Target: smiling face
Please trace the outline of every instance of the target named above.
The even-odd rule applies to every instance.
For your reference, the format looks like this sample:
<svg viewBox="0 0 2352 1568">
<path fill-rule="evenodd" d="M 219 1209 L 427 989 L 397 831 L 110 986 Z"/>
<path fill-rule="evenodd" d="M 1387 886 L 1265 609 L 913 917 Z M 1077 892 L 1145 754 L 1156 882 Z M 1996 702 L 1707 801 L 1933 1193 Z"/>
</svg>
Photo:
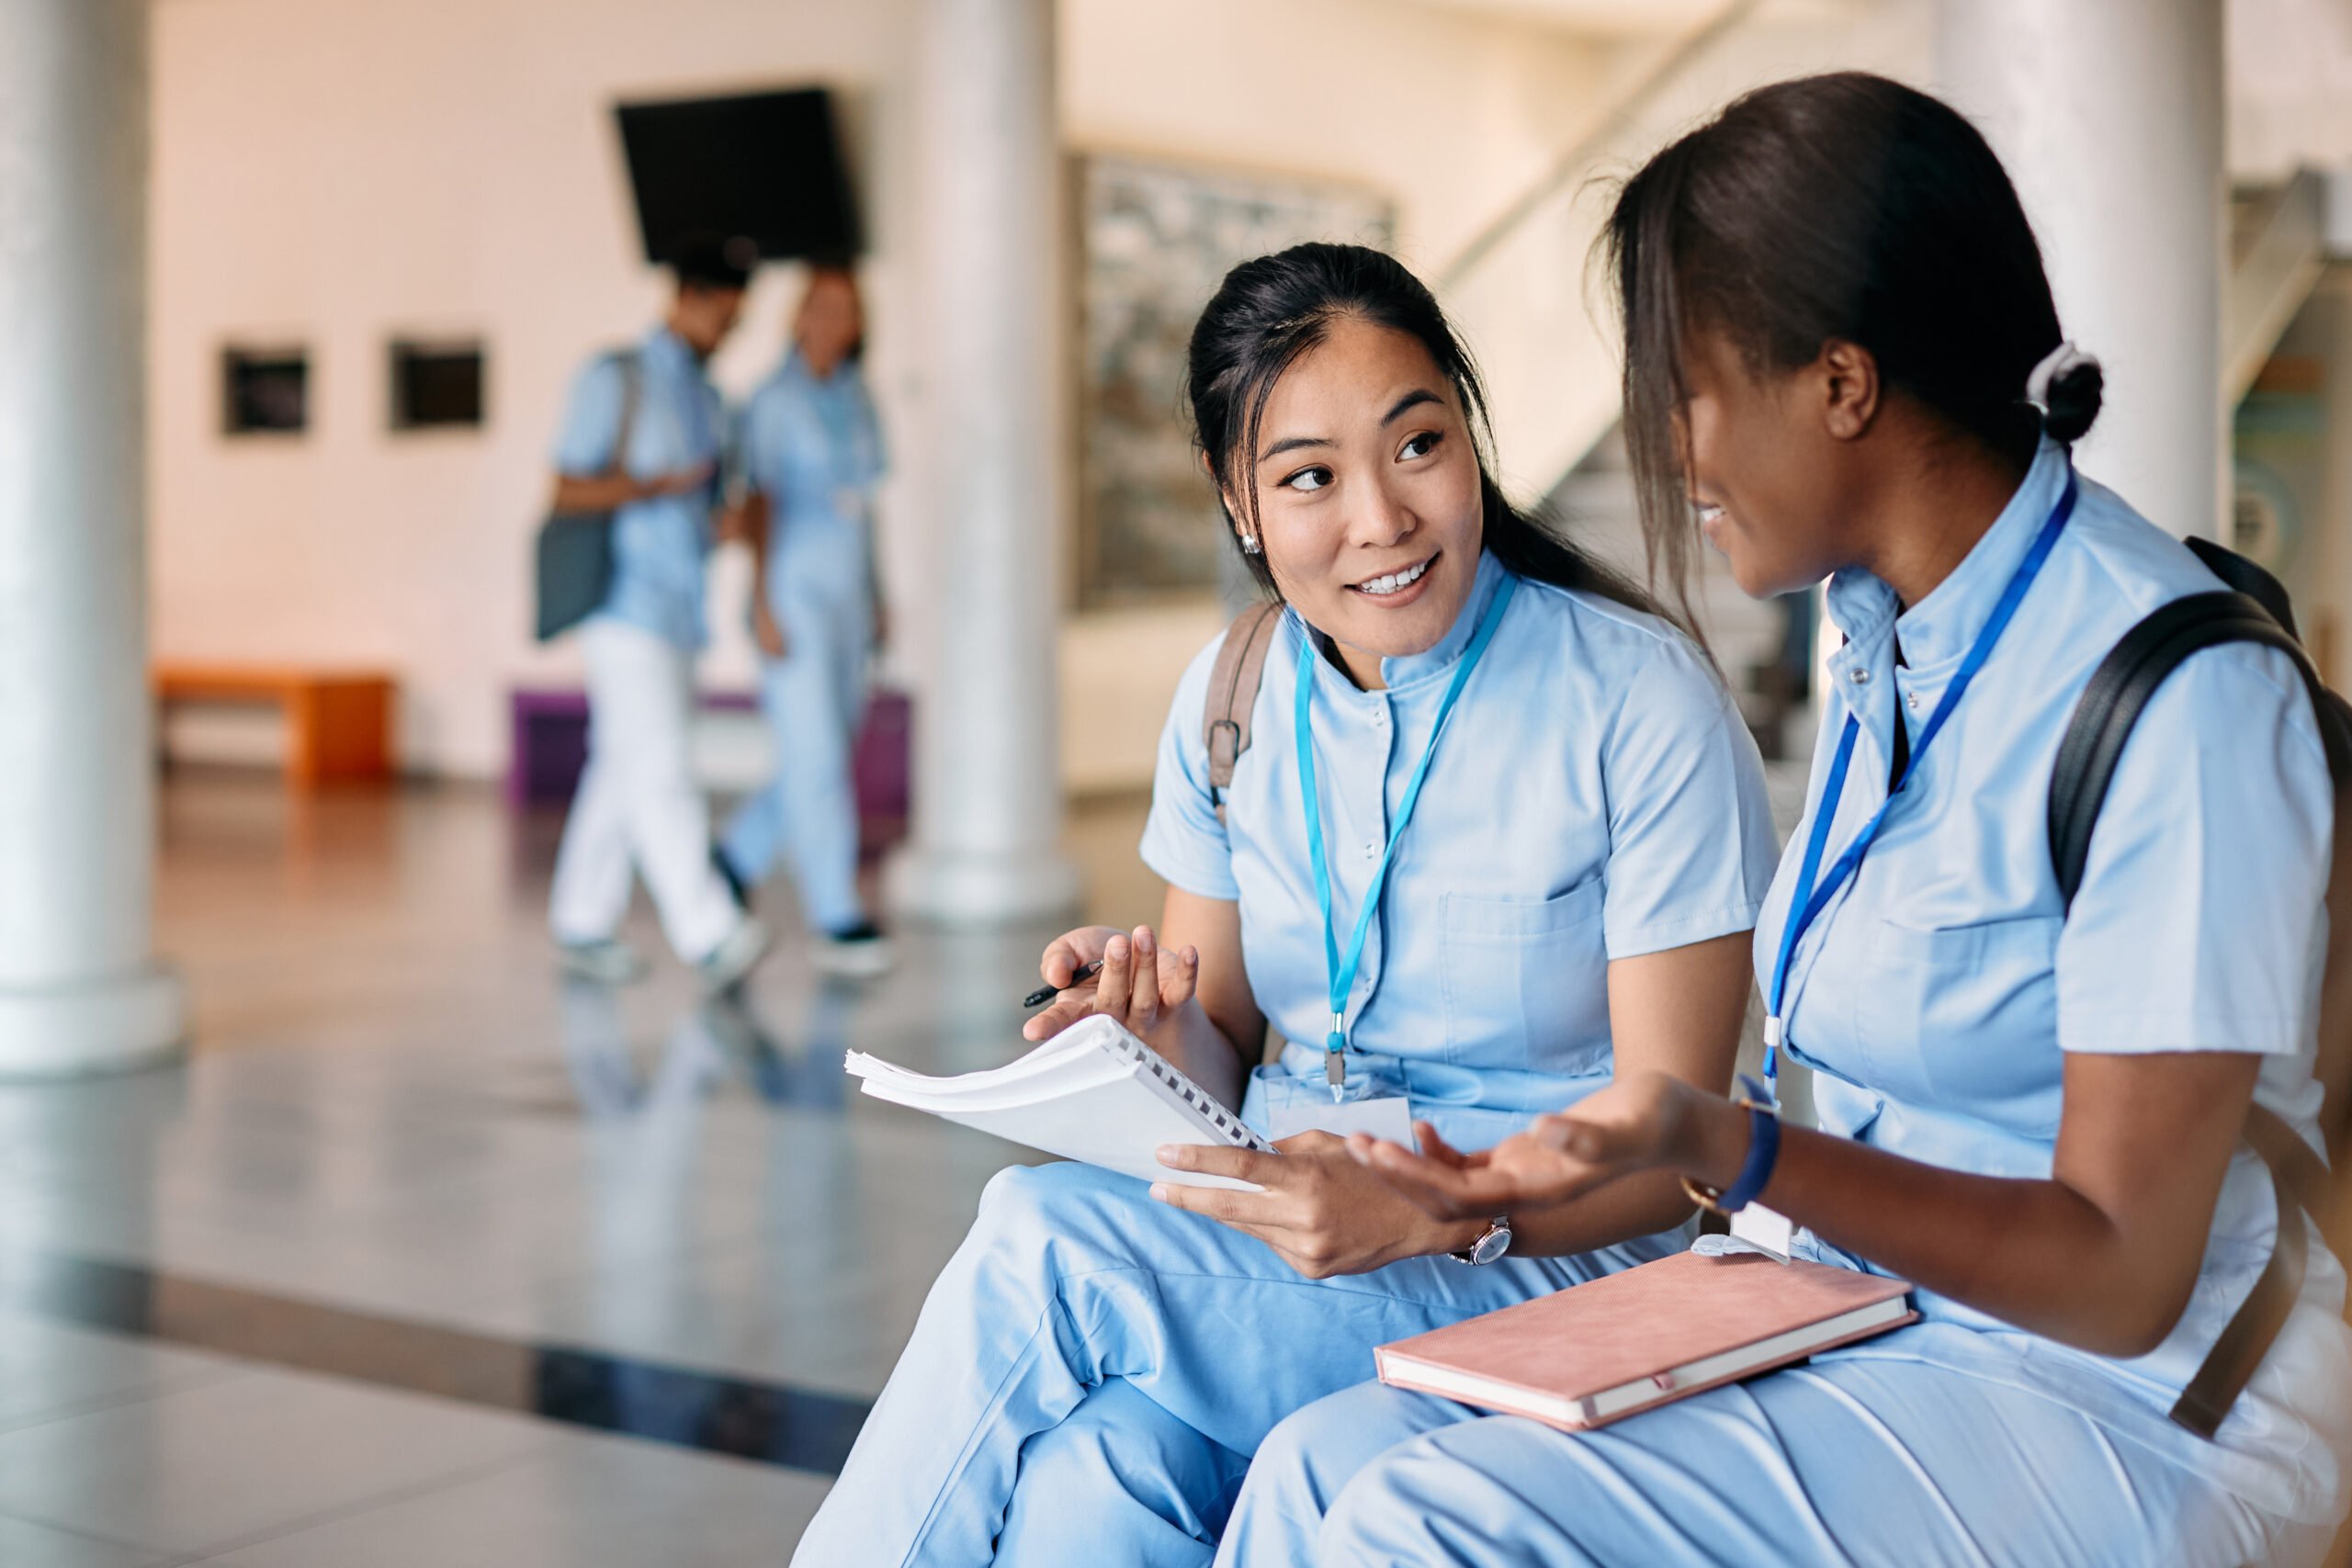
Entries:
<svg viewBox="0 0 2352 1568">
<path fill-rule="evenodd" d="M 1354 318 L 1343 318 L 1280 376 L 1263 407 L 1256 463 L 1234 468 L 1255 479 L 1257 532 L 1276 586 L 1306 622 L 1330 637 L 1359 686 L 1379 685 L 1381 659 L 1426 651 L 1449 631 L 1470 595 L 1482 544 L 1481 487 L 1477 459 L 1456 391 L 1416 337 Z M 1228 496 L 1228 509 L 1247 533 L 1252 513 L 1247 496 Z"/>
<path fill-rule="evenodd" d="M 1688 340 L 1685 378 L 1689 397 L 1677 426 L 1702 535 L 1725 558 L 1742 591 L 1758 598 L 1806 588 L 1858 558 L 1857 522 L 1872 487 L 1857 452 L 1860 437 L 1871 425 L 1879 404 L 1876 368 L 1866 353 L 1849 344 L 1831 342 L 1814 363 L 1788 372 L 1751 368 L 1730 340 L 1718 332 L 1692 332 Z"/>
</svg>

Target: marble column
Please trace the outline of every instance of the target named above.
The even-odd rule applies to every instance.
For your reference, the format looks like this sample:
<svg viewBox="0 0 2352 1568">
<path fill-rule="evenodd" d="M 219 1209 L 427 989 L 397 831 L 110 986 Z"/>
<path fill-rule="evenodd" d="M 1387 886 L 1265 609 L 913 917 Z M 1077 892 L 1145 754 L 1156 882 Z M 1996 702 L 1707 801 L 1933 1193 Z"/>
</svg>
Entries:
<svg viewBox="0 0 2352 1568">
<path fill-rule="evenodd" d="M 2105 364 L 2108 395 L 2098 423 L 2078 450 L 2083 470 L 2114 488 L 2154 521 L 2177 534 L 2218 537 L 2227 511 L 2227 432 L 2220 389 L 2222 296 L 2225 244 L 2223 28 L 2222 0 L 1938 0 L 1935 33 L 1939 91 L 1982 128 L 2017 182 L 2044 253 L 2064 332 Z"/>
<path fill-rule="evenodd" d="M 180 987 L 150 947 L 155 834 L 151 708 L 146 677 L 143 412 L 149 0 L 7 0 L 0 6 L 0 1078 L 95 1073 L 145 1064 L 178 1050 L 185 1019 Z"/>
<path fill-rule="evenodd" d="M 893 904 L 914 916 L 961 923 L 1053 916 L 1075 908 L 1078 877 L 1060 850 L 1063 805 L 1057 754 L 1057 650 L 1063 609 L 1064 410 L 1056 212 L 1059 174 L 1053 0 L 923 0 L 917 114 L 921 133 L 923 425 L 929 479 L 922 557 L 932 613 L 917 718 L 912 843 L 893 868 Z"/>
</svg>

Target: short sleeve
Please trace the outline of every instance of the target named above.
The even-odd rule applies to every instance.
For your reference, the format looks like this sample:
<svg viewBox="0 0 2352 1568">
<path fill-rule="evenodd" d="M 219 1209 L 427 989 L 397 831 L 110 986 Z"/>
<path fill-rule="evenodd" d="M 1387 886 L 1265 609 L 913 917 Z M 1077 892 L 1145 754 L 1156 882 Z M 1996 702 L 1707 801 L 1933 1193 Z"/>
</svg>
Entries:
<svg viewBox="0 0 2352 1568">
<path fill-rule="evenodd" d="M 611 466 L 619 433 L 624 390 L 624 374 L 616 356 L 600 355 L 576 374 L 570 389 L 553 453 L 558 472 L 572 478 L 592 478 L 605 473 Z"/>
<path fill-rule="evenodd" d="M 1167 883 L 1201 897 L 1224 900 L 1238 899 L 1238 888 L 1232 873 L 1230 841 L 1211 798 L 1206 751 L 1202 728 L 1211 672 L 1225 634 L 1220 634 L 1192 663 L 1180 682 L 1159 744 L 1150 808 L 1138 852 L 1146 864 Z"/>
<path fill-rule="evenodd" d="M 2094 830 L 2083 880 L 2058 940 L 2058 1040 L 2064 1050 L 2106 1054 L 2221 1050 L 2286 1055 L 2308 1049 L 2326 936 L 2324 908 L 2334 826 L 2332 784 L 2307 694 L 2288 658 L 2278 651 L 2225 645 L 2190 658 L 2156 691 L 2128 740 Z"/>
<path fill-rule="evenodd" d="M 1605 740 L 1602 761 L 1609 811 L 1610 846 L 1604 878 L 1603 931 L 1607 955 L 1612 960 L 1679 947 L 1753 928 L 1778 855 L 1758 752 L 1726 688 L 1696 651 L 1678 640 L 1661 643 L 1634 677 Z"/>
</svg>

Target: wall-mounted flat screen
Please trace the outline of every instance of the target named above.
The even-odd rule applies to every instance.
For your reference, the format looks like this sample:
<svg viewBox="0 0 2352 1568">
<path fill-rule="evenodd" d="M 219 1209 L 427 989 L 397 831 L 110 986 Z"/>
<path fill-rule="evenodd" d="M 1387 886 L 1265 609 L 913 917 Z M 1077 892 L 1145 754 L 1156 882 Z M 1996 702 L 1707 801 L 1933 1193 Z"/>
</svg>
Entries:
<svg viewBox="0 0 2352 1568">
<path fill-rule="evenodd" d="M 428 343 L 397 339 L 390 344 L 391 427 L 396 431 L 479 427 L 484 423 L 483 404 L 484 355 L 479 343 Z"/>
<path fill-rule="evenodd" d="M 222 353 L 222 427 L 229 434 L 300 434 L 308 428 L 308 355 L 303 349 L 253 350 L 229 346 Z"/>
<path fill-rule="evenodd" d="M 681 241 L 698 234 L 752 239 L 763 259 L 848 259 L 862 248 L 857 215 L 829 91 L 816 88 L 705 98 L 620 104 L 616 109 L 648 261 L 673 259 Z"/>
</svg>

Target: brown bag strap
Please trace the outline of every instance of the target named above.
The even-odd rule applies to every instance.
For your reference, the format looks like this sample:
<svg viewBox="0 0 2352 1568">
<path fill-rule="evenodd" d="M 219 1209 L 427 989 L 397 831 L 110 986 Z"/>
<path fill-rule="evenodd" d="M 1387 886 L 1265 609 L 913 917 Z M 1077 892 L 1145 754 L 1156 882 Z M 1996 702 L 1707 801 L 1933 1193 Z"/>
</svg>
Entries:
<svg viewBox="0 0 2352 1568">
<path fill-rule="evenodd" d="M 1230 786 L 1238 758 L 1250 745 L 1252 714 L 1282 606 L 1279 603 L 1262 603 L 1248 608 L 1233 620 L 1214 661 L 1204 713 L 1204 738 L 1208 759 L 1211 802 L 1220 824 L 1226 819 L 1224 795 Z"/>
<path fill-rule="evenodd" d="M 2284 1325 L 2301 1292 L 2308 1255 L 2303 1213 L 2325 1226 L 2331 1198 L 2327 1170 L 2317 1154 L 2278 1116 L 2260 1105 L 2250 1105 L 2245 1136 L 2263 1160 L 2271 1178 L 2277 1209 L 2277 1229 L 2272 1252 L 2250 1291 L 2222 1332 L 2170 1412 L 2170 1419 L 2202 1437 L 2211 1438 Z"/>
</svg>

